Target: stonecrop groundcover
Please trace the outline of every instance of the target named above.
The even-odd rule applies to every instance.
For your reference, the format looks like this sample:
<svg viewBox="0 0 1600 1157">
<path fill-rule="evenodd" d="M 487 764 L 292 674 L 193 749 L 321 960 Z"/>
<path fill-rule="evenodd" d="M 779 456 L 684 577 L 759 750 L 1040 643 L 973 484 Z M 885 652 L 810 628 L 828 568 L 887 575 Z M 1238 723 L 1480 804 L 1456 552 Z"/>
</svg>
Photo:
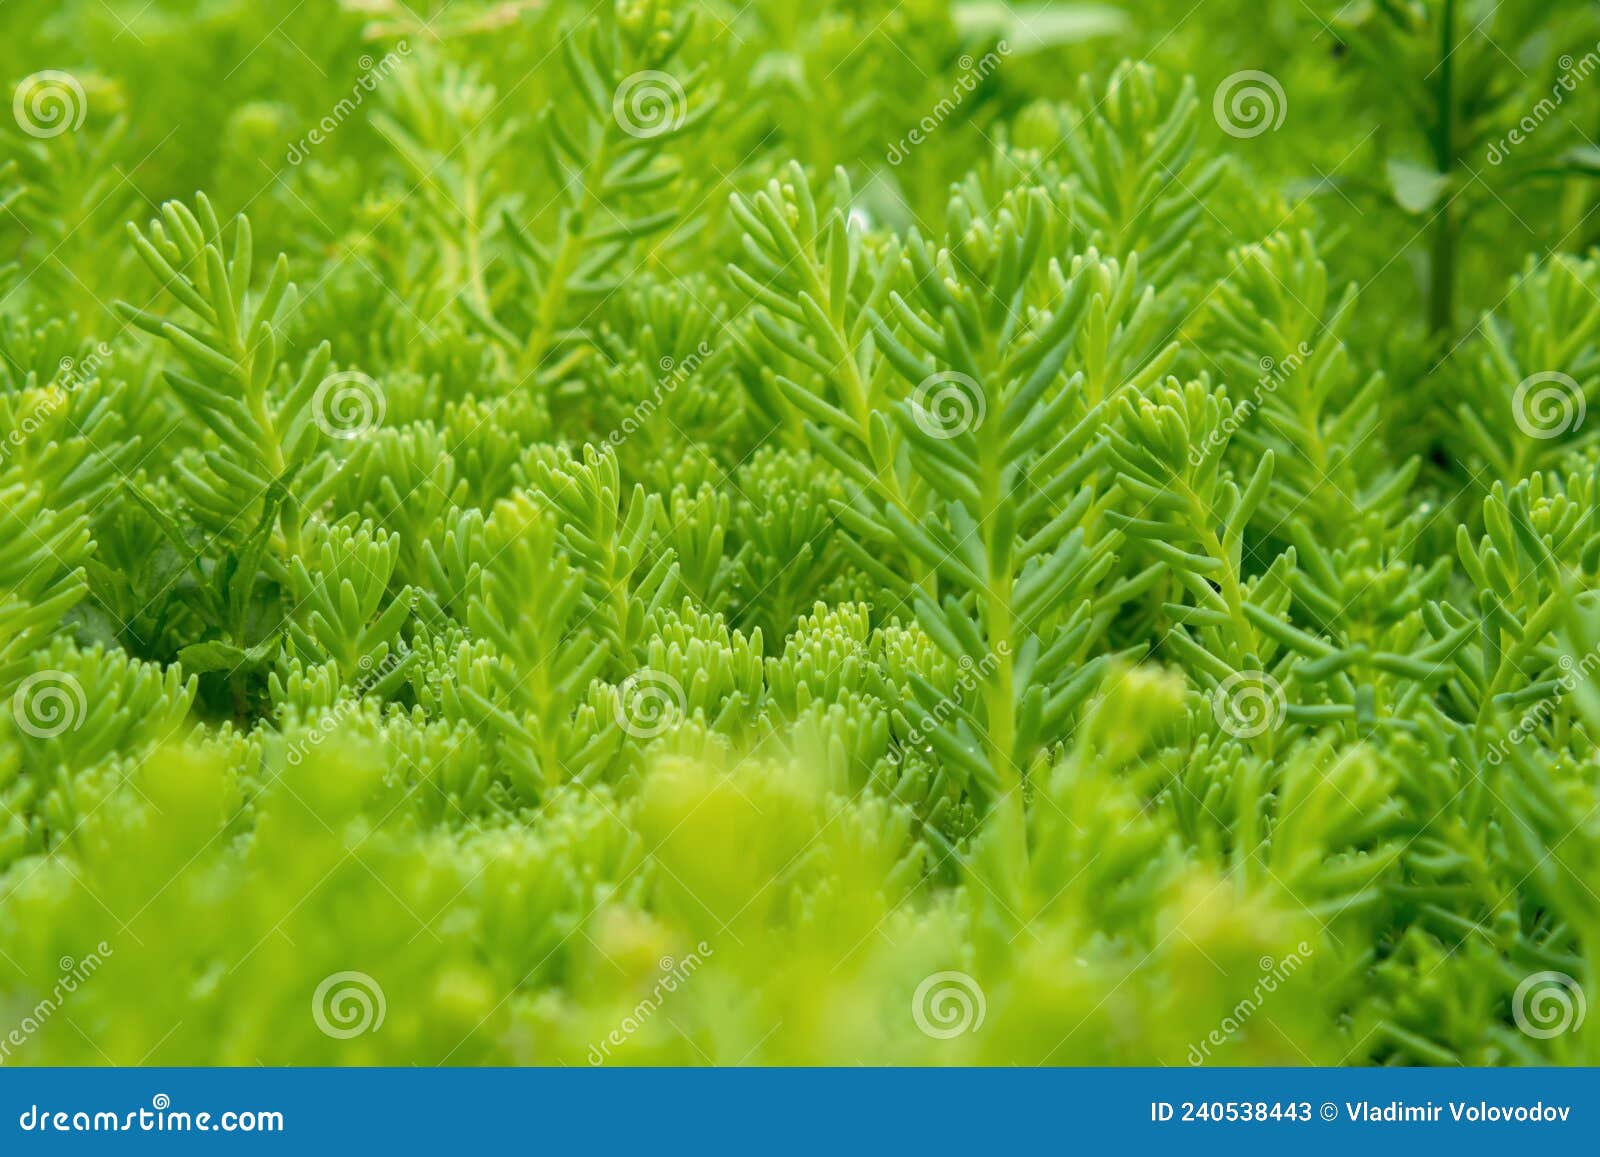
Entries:
<svg viewBox="0 0 1600 1157">
<path fill-rule="evenodd" d="M 0 6 L 0 453 L 0 1062 L 7 1064 L 1594 1064 L 1600 1049 L 1600 289 L 1600 8 L 1545 0 L 1014 0 L 8 0 Z"/>
</svg>

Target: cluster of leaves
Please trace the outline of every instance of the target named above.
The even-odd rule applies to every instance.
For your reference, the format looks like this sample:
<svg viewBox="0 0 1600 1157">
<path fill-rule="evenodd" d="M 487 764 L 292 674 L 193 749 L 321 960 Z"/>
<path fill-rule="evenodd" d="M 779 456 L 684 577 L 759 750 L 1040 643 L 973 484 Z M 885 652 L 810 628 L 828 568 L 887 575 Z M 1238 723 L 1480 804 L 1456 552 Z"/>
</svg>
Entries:
<svg viewBox="0 0 1600 1157">
<path fill-rule="evenodd" d="M 1448 0 L 1353 5 L 1283 68 L 1292 106 L 1358 119 L 1410 91 L 1361 79 L 1388 64 L 1437 99 L 1412 101 L 1436 167 L 1346 126 L 1299 150 L 1219 126 L 1211 67 L 1097 66 L 1106 44 L 1198 34 L 1076 5 L 695 3 L 353 3 L 313 36 L 270 4 L 159 4 L 102 30 L 95 1 L 80 12 L 81 127 L 7 137 L 0 229 L 17 242 L 0 301 L 0 521 L 19 552 L 0 561 L 0 1025 L 0 1059 L 58 1063 L 1519 1063 L 1600 1061 L 1600 1017 L 1530 1033 L 1527 978 L 1564 977 L 1570 1008 L 1600 968 L 1600 451 L 1600 267 L 1569 231 L 1503 269 L 1472 223 L 1572 187 L 1578 96 L 1501 185 L 1469 181 L 1464 161 L 1591 29 L 1523 13 L 1525 81 L 1493 85 L 1493 23 Z M 1362 244 L 1325 194 L 1324 146 L 1388 181 Z M 349 1032 L 306 1010 L 351 973 L 383 1011 Z M 1419 291 L 1388 276 L 1405 216 L 1428 217 Z M 1268 5 L 1234 72 L 1305 23 L 1299 3 Z M 16 79 L 68 48 L 42 20 Z M 969 1015 L 951 1031 L 935 984 L 955 976 Z M 1426 44 L 1463 43 L 1441 93 Z M 215 93 L 187 90 L 181 59 L 227 79 Z M 1224 3 L 1193 21 L 1242 33 Z M 171 155 L 148 130 L 179 124 Z"/>
</svg>

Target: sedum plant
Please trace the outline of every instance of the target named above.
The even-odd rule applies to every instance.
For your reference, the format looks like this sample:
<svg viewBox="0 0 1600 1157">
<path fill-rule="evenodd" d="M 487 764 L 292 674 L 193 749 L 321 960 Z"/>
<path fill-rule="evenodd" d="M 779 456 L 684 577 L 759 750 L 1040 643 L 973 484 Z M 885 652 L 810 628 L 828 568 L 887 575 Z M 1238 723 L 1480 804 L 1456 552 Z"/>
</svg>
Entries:
<svg viewBox="0 0 1600 1157">
<path fill-rule="evenodd" d="M 0 502 L 0 1062 L 54 1064 L 1597 1064 L 1596 758 L 1600 726 L 1600 456 L 1594 442 L 1600 278 L 1585 227 L 1594 95 L 1559 83 L 1599 49 L 1593 13 L 1427 0 L 1398 3 L 1141 6 L 612 2 L 345 3 L 307 18 L 239 0 L 125 12 L 126 40 L 92 0 L 12 0 L 0 52 L 19 97 L 0 168 Z M 1263 65 L 1286 106 L 1246 122 L 1225 84 Z M 1525 139 L 1503 165 L 1475 171 L 1475 151 L 1515 127 Z M 1501 213 L 1567 227 L 1488 234 Z"/>
</svg>

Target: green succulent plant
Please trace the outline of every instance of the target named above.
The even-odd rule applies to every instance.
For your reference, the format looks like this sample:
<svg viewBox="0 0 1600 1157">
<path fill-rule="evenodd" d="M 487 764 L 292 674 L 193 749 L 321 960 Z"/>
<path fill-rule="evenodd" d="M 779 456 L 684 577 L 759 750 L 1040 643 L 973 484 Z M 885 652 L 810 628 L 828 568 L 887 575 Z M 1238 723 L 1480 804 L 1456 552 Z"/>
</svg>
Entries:
<svg viewBox="0 0 1600 1157">
<path fill-rule="evenodd" d="M 1591 184 L 1600 89 L 1562 81 L 1600 67 L 1600 17 L 1589 7 L 1437 0 L 1126 5 L 634 0 L 602 4 L 353 0 L 310 17 L 294 4 L 12 0 L 0 53 L 19 98 L 0 164 L 0 488 L 0 1062 L 58 1064 L 1597 1064 L 1600 1020 L 1581 1015 L 1600 972 L 1596 743 L 1600 730 L 1600 282 Z M 57 1007 L 62 959 L 96 966 Z"/>
</svg>

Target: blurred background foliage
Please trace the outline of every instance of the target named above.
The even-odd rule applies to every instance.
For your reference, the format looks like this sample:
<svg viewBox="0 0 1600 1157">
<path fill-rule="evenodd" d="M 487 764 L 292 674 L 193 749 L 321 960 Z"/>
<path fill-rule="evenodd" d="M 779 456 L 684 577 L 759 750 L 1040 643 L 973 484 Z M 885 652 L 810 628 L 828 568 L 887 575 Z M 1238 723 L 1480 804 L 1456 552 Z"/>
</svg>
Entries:
<svg viewBox="0 0 1600 1157">
<path fill-rule="evenodd" d="M 1249 168 L 1322 218 L 1342 242 L 1331 255 L 1337 280 L 1382 277 L 1425 297 L 1431 201 L 1410 169 L 1439 170 L 1433 146 L 1442 60 L 1453 62 L 1457 127 L 1449 189 L 1466 188 L 1462 317 L 1493 307 L 1529 252 L 1586 251 L 1594 236 L 1595 184 L 1562 177 L 1600 167 L 1591 138 L 1600 130 L 1600 95 L 1579 83 L 1535 138 L 1541 163 L 1510 173 L 1490 160 L 1492 147 L 1596 47 L 1594 6 L 1518 0 L 1386 3 L 1381 0 L 1329 0 L 1020 4 L 918 0 L 798 6 L 778 0 L 738 3 L 697 2 L 696 55 L 728 94 L 717 132 L 698 138 L 695 155 L 707 205 L 790 159 L 819 174 L 843 165 L 899 223 L 938 221 L 948 187 L 986 157 L 1028 107 L 1073 97 L 1078 75 L 1105 76 L 1119 58 L 1145 60 L 1174 76 L 1193 75 L 1207 99 L 1227 76 L 1248 68 L 1270 72 L 1287 92 L 1292 129 L 1252 139 Z M 549 67 L 561 35 L 579 13 L 560 3 L 488 0 L 347 0 L 343 3 L 227 0 L 7 0 L 0 63 L 13 83 L 45 65 L 73 72 L 88 88 L 89 133 L 73 135 L 74 158 L 51 157 L 61 188 L 49 207 L 55 224 L 91 221 L 68 241 L 91 253 L 134 211 L 204 188 L 216 202 L 251 214 L 263 249 L 294 253 L 311 235 L 336 246 L 345 225 L 335 210 L 377 212 L 407 178 L 365 110 L 302 170 L 283 163 L 289 147 L 354 89 L 364 56 L 404 39 L 442 81 L 433 95 L 457 115 L 432 123 L 447 150 L 474 129 L 534 158 L 540 113 L 567 86 L 564 72 Z M 914 124 L 950 92 L 959 56 L 1006 39 L 1010 56 L 942 126 L 938 148 L 913 149 L 906 168 L 886 164 L 885 130 Z M 6 223 L 35 264 L 72 261 L 12 216 Z M 530 164 L 515 191 L 530 206 L 548 200 L 548 174 Z M 1380 28 L 1389 9 L 1403 12 L 1411 30 L 1403 40 Z M 1454 51 L 1440 53 L 1441 11 L 1454 8 Z M 1201 131 L 1219 148 L 1229 140 L 1209 119 Z M 477 90 L 479 116 L 461 116 Z"/>
</svg>

